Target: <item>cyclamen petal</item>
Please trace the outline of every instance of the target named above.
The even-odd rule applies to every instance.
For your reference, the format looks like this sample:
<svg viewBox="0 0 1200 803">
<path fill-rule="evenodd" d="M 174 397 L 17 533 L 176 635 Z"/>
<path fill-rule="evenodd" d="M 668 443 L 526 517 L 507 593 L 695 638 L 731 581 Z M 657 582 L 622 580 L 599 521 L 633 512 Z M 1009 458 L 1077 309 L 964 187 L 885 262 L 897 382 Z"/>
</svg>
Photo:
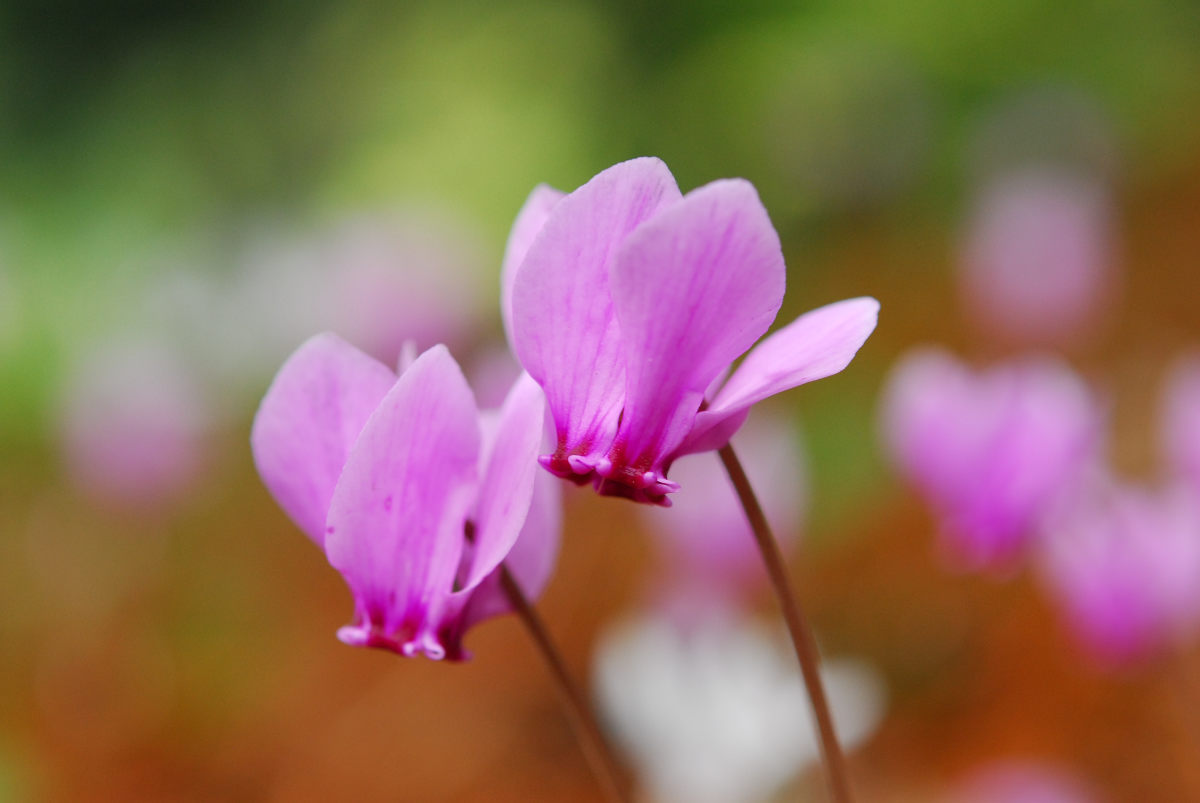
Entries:
<svg viewBox="0 0 1200 803">
<path fill-rule="evenodd" d="M 721 447 L 729 435 L 718 437 L 715 447 L 709 437 L 723 423 L 746 411 L 755 403 L 776 394 L 803 384 L 833 375 L 845 369 L 876 327 L 880 303 L 872 298 L 856 298 L 833 303 L 804 314 L 767 338 L 754 348 L 717 394 L 707 410 L 699 414 L 687 441 L 679 450 L 679 454 Z"/>
<path fill-rule="evenodd" d="M 365 423 L 397 378 L 387 367 L 330 333 L 313 336 L 292 355 L 280 370 L 260 405 L 252 427 L 251 444 L 257 470 L 274 498 L 301 530 L 320 546 L 324 544 L 326 513 L 347 456 Z"/>
<path fill-rule="evenodd" d="M 513 347 L 527 372 L 543 387 L 556 426 L 558 445 L 548 467 L 566 477 L 573 472 L 567 458 L 588 461 L 603 456 L 611 442 L 624 399 L 624 361 L 608 284 L 609 271 L 618 246 L 636 226 L 681 196 L 673 178 L 661 160 L 637 159 L 611 167 L 562 200 L 554 208 L 526 254 L 513 283 Z"/>
<path fill-rule="evenodd" d="M 545 472 L 536 472 L 532 496 L 527 517 L 517 540 L 507 557 L 505 563 L 528 598 L 534 599 L 540 596 L 551 576 L 558 554 L 562 524 L 562 493 L 560 484 Z"/>
<path fill-rule="evenodd" d="M 720 372 L 765 333 L 778 312 L 785 290 L 785 267 L 777 234 L 753 187 L 745 180 L 722 180 L 699 188 L 639 227 L 623 242 L 612 268 L 611 290 L 626 356 L 626 397 L 623 417 L 614 450 L 624 461 L 610 470 L 627 472 L 626 484 L 637 484 L 645 471 L 660 477 L 664 460 L 690 431 L 706 388 Z"/>
<path fill-rule="evenodd" d="M 501 310 L 505 331 L 510 344 L 514 341 L 512 317 L 512 293 L 517 271 L 523 262 L 531 245 L 544 226 L 552 210 L 566 194 L 547 185 L 543 184 L 538 186 L 531 192 L 513 224 L 506 246 L 501 272 Z"/>
<path fill-rule="evenodd" d="M 435 659 L 447 655 L 439 631 L 464 547 L 463 529 L 476 489 L 480 433 L 474 399 L 458 367 L 444 347 L 438 346 L 420 356 L 395 384 L 367 422 L 342 471 L 328 512 L 326 546 L 329 562 L 343 574 L 356 599 L 355 625 L 339 630 L 339 638 L 353 645 L 392 646 L 408 656 L 420 651 Z"/>
<path fill-rule="evenodd" d="M 504 565 L 511 573 L 528 600 L 539 598 L 550 578 L 559 550 L 562 517 L 562 494 L 560 482 L 545 471 L 537 471 L 534 478 L 532 498 L 529 505 L 529 512 L 516 542 L 504 560 Z M 464 630 L 483 620 L 511 611 L 512 607 L 499 582 L 499 569 L 495 569 L 476 587 L 463 611 L 460 627 Z M 533 461 L 526 456 L 527 461 L 531 466 Z"/>
<path fill-rule="evenodd" d="M 542 442 L 544 415 L 543 393 L 528 375 L 522 375 L 514 385 L 499 413 L 490 446 L 486 451 L 486 459 L 475 516 L 475 540 L 470 569 L 459 593 L 469 592 L 506 557 L 513 548 L 528 514 L 537 466 L 530 456 L 536 453 Z"/>
</svg>

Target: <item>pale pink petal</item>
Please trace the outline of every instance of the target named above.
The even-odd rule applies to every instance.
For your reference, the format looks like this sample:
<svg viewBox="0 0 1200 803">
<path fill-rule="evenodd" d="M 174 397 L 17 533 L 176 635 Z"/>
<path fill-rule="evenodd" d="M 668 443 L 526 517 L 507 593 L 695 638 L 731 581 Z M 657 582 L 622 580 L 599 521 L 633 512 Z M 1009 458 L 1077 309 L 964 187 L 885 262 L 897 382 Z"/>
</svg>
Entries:
<svg viewBox="0 0 1200 803">
<path fill-rule="evenodd" d="M 697 441 L 720 422 L 773 395 L 800 385 L 838 373 L 847 366 L 876 326 L 879 304 L 874 298 L 857 298 L 830 304 L 804 314 L 766 339 L 749 354 L 717 395 L 709 409 L 698 416 L 693 431 L 681 452 L 695 451 L 690 442 Z"/>
<path fill-rule="evenodd" d="M 501 270 L 501 309 L 504 326 L 509 343 L 513 343 L 512 311 L 512 290 L 517 272 L 534 240 L 543 227 L 552 209 L 566 194 L 545 184 L 539 184 L 530 194 L 516 217 L 507 242 Z"/>
<path fill-rule="evenodd" d="M 726 179 L 699 188 L 636 229 L 618 251 L 611 278 L 612 295 L 624 345 L 627 368 L 625 407 L 617 442 L 632 463 L 655 469 L 662 458 L 677 446 L 690 429 L 708 384 L 728 365 L 765 333 L 778 312 L 785 290 L 785 267 L 778 236 L 752 185 L 741 179 Z"/>
<path fill-rule="evenodd" d="M 544 589 L 553 571 L 558 555 L 562 525 L 562 484 L 547 472 L 536 472 L 532 499 L 528 515 L 519 537 L 506 559 L 506 564 L 530 600 L 538 598 Z"/>
<path fill-rule="evenodd" d="M 745 422 L 750 412 L 750 407 L 737 412 L 722 416 L 708 416 L 707 411 L 698 414 L 692 431 L 672 455 L 672 459 L 692 454 L 718 450 L 725 446 Z"/>
<path fill-rule="evenodd" d="M 396 380 L 395 374 L 382 364 L 332 334 L 320 334 L 305 342 L 280 369 L 259 408 L 251 432 L 251 445 L 257 469 L 271 495 L 301 529 L 320 546 L 324 543 L 325 519 L 334 488 L 347 457 L 365 422 Z"/>
<path fill-rule="evenodd" d="M 537 456 L 543 438 L 544 402 L 542 390 L 527 374 L 522 374 L 510 392 L 501 409 L 480 485 L 475 520 L 476 532 L 470 568 L 459 593 L 469 592 L 504 559 L 515 543 L 529 509 L 535 474 L 546 474 L 537 469 Z"/>
<path fill-rule="evenodd" d="M 504 565 L 512 574 L 528 600 L 533 601 L 540 596 L 552 574 L 558 555 L 562 525 L 562 483 L 550 473 L 539 471 L 535 474 L 532 502 L 518 539 L 504 561 Z M 460 626 L 464 631 L 474 624 L 494 616 L 509 612 L 511 606 L 501 587 L 497 568 L 474 589 Z"/>
<path fill-rule="evenodd" d="M 342 573 L 356 598 L 355 624 L 338 632 L 342 640 L 355 645 L 375 645 L 382 638 L 395 637 L 396 647 L 406 654 L 422 651 L 435 659 L 446 654 L 435 633 L 457 573 L 464 544 L 464 527 L 475 490 L 480 440 L 477 408 L 467 383 L 446 348 L 439 345 L 421 355 L 400 378 L 369 419 L 350 454 L 334 493 L 327 521 L 326 551 L 331 564 Z"/>
<path fill-rule="evenodd" d="M 525 368 L 543 388 L 556 426 L 560 449 L 579 455 L 603 454 L 613 436 L 623 403 L 624 357 L 609 290 L 609 272 L 617 247 L 636 226 L 681 197 L 669 170 L 658 158 L 639 158 L 609 168 L 560 201 L 553 209 L 542 230 L 532 244 L 513 283 L 512 316 L 514 350 Z"/>
</svg>

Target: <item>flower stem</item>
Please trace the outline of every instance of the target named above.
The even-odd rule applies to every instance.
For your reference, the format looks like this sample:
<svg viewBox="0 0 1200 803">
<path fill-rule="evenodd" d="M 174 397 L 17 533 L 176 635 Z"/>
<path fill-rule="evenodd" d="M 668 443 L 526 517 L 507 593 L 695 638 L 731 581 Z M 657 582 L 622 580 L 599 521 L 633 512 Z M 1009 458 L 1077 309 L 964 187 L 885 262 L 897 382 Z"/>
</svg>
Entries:
<svg viewBox="0 0 1200 803">
<path fill-rule="evenodd" d="M 743 468 L 731 445 L 726 444 L 718 453 L 745 511 L 787 624 L 816 721 L 820 746 L 832 798 L 836 803 L 849 803 L 852 799 L 846 763 L 838 741 L 819 670 L 819 655 L 812 632 L 795 594 L 781 553 Z"/>
<path fill-rule="evenodd" d="M 542 655 L 553 678 L 569 720 L 584 753 L 593 771 L 604 788 L 608 798 L 619 803 L 627 803 L 631 800 L 620 768 L 582 692 L 569 673 L 564 660 L 554 644 L 544 623 L 521 589 L 510 571 L 502 564 L 500 568 L 500 580 L 503 591 L 517 614 L 529 632 Z"/>
</svg>

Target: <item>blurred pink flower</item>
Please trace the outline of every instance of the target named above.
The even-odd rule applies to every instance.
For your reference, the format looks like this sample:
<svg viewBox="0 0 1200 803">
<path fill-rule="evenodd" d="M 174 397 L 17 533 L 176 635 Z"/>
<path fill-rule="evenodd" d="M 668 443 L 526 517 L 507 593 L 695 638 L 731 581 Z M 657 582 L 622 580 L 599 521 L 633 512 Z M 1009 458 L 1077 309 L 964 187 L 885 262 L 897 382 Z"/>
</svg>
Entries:
<svg viewBox="0 0 1200 803">
<path fill-rule="evenodd" d="M 1200 355 L 1190 355 L 1177 361 L 1170 373 L 1163 399 L 1161 418 L 1161 438 L 1162 448 L 1169 468 L 1174 475 L 1188 481 L 1195 492 L 1200 493 Z"/>
<path fill-rule="evenodd" d="M 123 506 L 154 507 L 179 498 L 198 477 L 205 459 L 205 439 L 212 421 L 199 392 L 172 353 L 148 339 L 111 341 L 79 359 L 63 390 L 59 429 L 68 472 L 83 489 L 98 499 Z"/>
<path fill-rule="evenodd" d="M 524 372 L 506 344 L 493 341 L 477 351 L 466 372 L 479 404 L 483 407 L 494 407 L 499 405 L 516 379 Z"/>
<path fill-rule="evenodd" d="M 966 569 L 1007 568 L 1024 550 L 1040 518 L 1059 493 L 1070 486 L 1097 452 L 1101 435 L 1101 412 L 1085 385 L 1065 365 L 1049 358 L 1031 357 L 975 372 L 943 350 L 923 349 L 908 354 L 894 367 L 883 396 L 883 429 L 894 463 L 934 510 L 941 523 L 943 542 L 951 559 Z"/>
<path fill-rule="evenodd" d="M 327 324 L 362 349 L 391 364 L 406 340 L 414 340 L 422 349 L 440 343 L 461 347 L 486 322 L 485 287 L 493 286 L 494 276 L 485 276 L 486 261 L 475 246 L 472 230 L 445 217 L 409 215 L 363 216 L 344 221 L 319 240 L 321 269 L 328 271 L 332 291 L 333 317 Z"/>
<path fill-rule="evenodd" d="M 977 200 L 969 222 L 961 261 L 962 287 L 972 320 L 990 333 L 1022 344 L 1063 345 L 1079 338 L 1097 318 L 1111 282 L 1111 241 L 1109 201 L 1100 183 L 1066 173 L 1028 170 L 1004 175 L 986 185 Z"/>
<path fill-rule="evenodd" d="M 331 334 L 311 338 L 283 366 L 261 404 L 250 435 L 256 466 L 276 501 L 314 542 L 323 547 L 331 564 L 342 573 L 355 598 L 354 624 L 340 629 L 338 638 L 351 645 L 385 648 L 407 656 L 423 653 L 432 659 L 463 659 L 462 636 L 472 624 L 510 609 L 499 585 L 499 566 L 504 561 L 528 595 L 536 598 L 549 578 L 558 544 L 557 487 L 537 484 L 536 456 L 544 430 L 544 403 L 538 387 L 526 376 L 517 381 L 496 418 L 480 415 L 462 373 L 444 346 L 434 347 L 415 359 L 397 379 L 390 369 Z"/>
<path fill-rule="evenodd" d="M 738 428 L 752 405 L 773 394 L 842 371 L 875 327 L 879 304 L 873 299 L 860 298 L 826 306 L 800 317 L 757 346 L 718 391 L 713 385 L 733 361 L 748 350 L 769 328 L 783 302 L 785 270 L 779 239 L 752 185 L 741 179 L 719 180 L 682 196 L 666 165 L 656 158 L 639 158 L 610 167 L 562 199 L 543 186 L 535 190 L 516 220 L 503 271 L 512 342 L 519 361 L 543 388 L 557 429 L 557 448 L 540 460 L 550 472 L 580 484 L 591 482 L 600 493 L 668 506 L 667 495 L 680 487 L 665 474 L 677 456 L 721 447 Z"/>
<path fill-rule="evenodd" d="M 765 580 L 761 559 L 746 517 L 725 470 L 714 453 L 685 456 L 672 466 L 672 476 L 690 491 L 675 498 L 670 511 L 654 506 L 638 507 L 661 554 L 663 568 L 654 585 L 670 615 L 683 626 L 717 609 L 739 606 L 750 587 Z M 785 546 L 794 542 L 799 532 L 807 492 L 803 456 L 797 432 L 785 418 L 754 418 L 732 439 L 778 539 Z"/>
<path fill-rule="evenodd" d="M 1182 485 L 1153 490 L 1122 485 L 1104 477 L 1093 478 L 1065 499 L 1046 520 L 1039 558 L 1043 580 L 1070 628 L 1082 645 L 1100 660 L 1110 663 L 1132 659 L 1191 635 L 1200 619 L 1200 503 Z"/>
<path fill-rule="evenodd" d="M 1098 800 L 1081 781 L 1065 770 L 1035 762 L 1005 761 L 992 764 L 975 771 L 962 782 L 950 796 L 948 803 L 1094 803 Z"/>
</svg>

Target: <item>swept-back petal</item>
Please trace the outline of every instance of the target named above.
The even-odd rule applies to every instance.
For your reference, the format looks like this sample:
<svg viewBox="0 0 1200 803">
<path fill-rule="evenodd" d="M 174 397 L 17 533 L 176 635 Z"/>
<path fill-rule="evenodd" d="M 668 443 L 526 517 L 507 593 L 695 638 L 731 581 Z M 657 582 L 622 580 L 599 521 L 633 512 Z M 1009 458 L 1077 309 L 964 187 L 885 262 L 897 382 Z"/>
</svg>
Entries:
<svg viewBox="0 0 1200 803">
<path fill-rule="evenodd" d="M 512 307 L 512 288 L 518 269 L 523 262 L 531 244 L 543 227 L 552 209 L 566 194 L 545 184 L 539 184 L 530 194 L 516 217 L 507 242 L 501 270 L 501 310 L 504 327 L 509 343 L 513 343 Z"/>
<path fill-rule="evenodd" d="M 330 333 L 313 336 L 288 359 L 276 376 L 258 409 L 251 432 L 251 444 L 256 467 L 271 495 L 301 530 L 319 545 L 324 543 L 326 516 L 334 488 L 347 457 L 365 422 L 396 380 L 396 375 L 381 363 Z"/>
<path fill-rule="evenodd" d="M 470 568 L 459 593 L 469 592 L 504 559 L 515 543 L 529 509 L 535 474 L 539 473 L 536 460 L 544 429 L 544 398 L 541 390 L 528 374 L 522 374 L 511 390 L 501 409 L 480 484 L 475 519 L 475 541 Z"/>
<path fill-rule="evenodd" d="M 611 277 L 613 301 L 621 331 L 627 365 L 626 398 L 618 442 L 632 464 L 650 461 L 645 467 L 653 469 L 687 435 L 709 382 L 767 331 L 778 311 L 785 291 L 785 267 L 778 236 L 752 185 L 740 178 L 717 181 L 697 189 L 638 228 L 619 249 Z"/>
<path fill-rule="evenodd" d="M 680 453 L 699 450 L 696 446 L 712 440 L 708 435 L 718 425 L 768 397 L 800 385 L 838 373 L 846 367 L 876 326 L 880 304 L 874 298 L 864 297 L 829 304 L 804 314 L 766 339 L 749 354 L 714 399 L 708 410 L 700 414 Z"/>
<path fill-rule="evenodd" d="M 552 210 L 542 230 L 533 241 L 513 282 L 512 317 L 514 350 L 526 370 L 543 387 L 556 426 L 560 453 L 589 454 L 606 449 L 614 432 L 623 401 L 624 365 L 620 337 L 609 291 L 609 271 L 618 245 L 641 223 L 681 197 L 668 168 L 657 158 L 640 158 L 614 165 L 563 199 Z"/>
<path fill-rule="evenodd" d="M 540 596 L 551 576 L 559 551 L 562 522 L 562 483 L 548 472 L 538 471 L 535 475 L 532 499 L 526 519 L 516 542 L 503 562 L 512 574 L 528 600 L 533 601 Z M 498 567 L 474 589 L 460 625 L 462 631 L 487 618 L 509 612 L 512 608 L 501 587 Z"/>
<path fill-rule="evenodd" d="M 529 599 L 533 600 L 539 597 L 549 580 L 557 560 L 562 526 L 562 485 L 546 472 L 538 472 L 535 477 L 532 498 L 527 518 L 518 538 L 506 560 L 506 564 Z"/>
<path fill-rule="evenodd" d="M 434 658 L 445 654 L 436 634 L 443 606 L 451 594 L 464 544 L 463 530 L 475 487 L 480 440 L 478 414 L 472 394 L 457 364 L 442 345 L 423 353 L 400 378 L 369 419 L 350 454 L 334 492 L 327 521 L 326 551 L 331 564 L 343 574 L 356 599 L 356 623 L 338 632 L 341 639 L 355 645 L 387 643 L 409 655 L 421 649 Z"/>
</svg>

